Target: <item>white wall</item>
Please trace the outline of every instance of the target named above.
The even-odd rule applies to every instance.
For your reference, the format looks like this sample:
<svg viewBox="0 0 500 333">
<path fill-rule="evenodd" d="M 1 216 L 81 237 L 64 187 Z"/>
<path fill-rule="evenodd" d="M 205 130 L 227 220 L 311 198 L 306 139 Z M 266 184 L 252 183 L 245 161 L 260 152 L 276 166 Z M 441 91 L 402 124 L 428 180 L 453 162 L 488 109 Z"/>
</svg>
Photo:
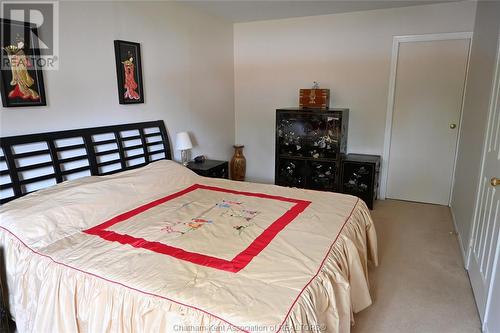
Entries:
<svg viewBox="0 0 500 333">
<path fill-rule="evenodd" d="M 331 107 L 350 107 L 348 147 L 349 152 L 382 154 L 383 147 L 392 39 L 396 35 L 472 31 L 475 11 L 475 2 L 463 2 L 338 14 L 234 24 L 235 96 L 236 141 L 245 145 L 248 179 L 266 182 L 274 182 L 274 155 L 275 109 L 279 107 L 294 106 L 298 105 L 298 89 L 310 87 L 313 81 L 319 81 L 322 87 L 331 89 Z"/>
<path fill-rule="evenodd" d="M 166 124 L 171 141 L 177 131 L 187 130 L 193 133 L 198 144 L 192 154 L 203 153 L 213 158 L 226 159 L 230 157 L 234 140 L 233 28 L 231 23 L 212 17 L 185 6 L 171 2 L 131 2 L 127 1 L 101 2 L 94 1 L 76 2 L 60 1 L 60 71 L 44 71 L 48 107 L 12 108 L 1 108 L 0 113 L 0 135 L 4 136 L 94 126 L 163 119 Z M 141 43 L 145 98 L 145 104 L 123 105 L 118 104 L 115 60 L 113 42 L 117 38 Z"/>
<path fill-rule="evenodd" d="M 473 215 L 477 192 L 480 169 L 481 157 L 493 80 L 496 56 L 500 27 L 500 2 L 494 1 L 479 1 L 477 9 L 472 47 L 462 120 L 454 187 L 451 206 L 456 226 L 460 237 L 463 254 L 467 251 L 473 219 Z"/>
</svg>

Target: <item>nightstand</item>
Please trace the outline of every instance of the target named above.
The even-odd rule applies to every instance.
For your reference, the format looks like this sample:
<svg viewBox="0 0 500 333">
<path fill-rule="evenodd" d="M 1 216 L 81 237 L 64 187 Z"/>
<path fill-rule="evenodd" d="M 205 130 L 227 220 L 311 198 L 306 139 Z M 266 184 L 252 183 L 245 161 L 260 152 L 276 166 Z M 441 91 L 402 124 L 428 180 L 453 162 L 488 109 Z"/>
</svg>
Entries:
<svg viewBox="0 0 500 333">
<path fill-rule="evenodd" d="M 228 161 L 208 160 L 208 159 L 201 163 L 195 163 L 194 161 L 190 161 L 186 167 L 201 176 L 209 177 L 214 178 L 223 178 L 228 179 L 229 177 Z"/>
</svg>

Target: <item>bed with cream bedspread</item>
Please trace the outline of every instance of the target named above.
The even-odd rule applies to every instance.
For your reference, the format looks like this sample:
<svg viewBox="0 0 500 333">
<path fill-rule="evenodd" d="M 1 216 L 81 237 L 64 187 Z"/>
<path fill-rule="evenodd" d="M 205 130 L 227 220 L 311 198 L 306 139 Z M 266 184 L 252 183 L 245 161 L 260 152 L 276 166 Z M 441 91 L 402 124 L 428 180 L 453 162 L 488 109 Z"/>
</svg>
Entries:
<svg viewBox="0 0 500 333">
<path fill-rule="evenodd" d="M 201 177 L 174 162 L 163 160 L 142 168 L 104 177 L 87 177 L 53 186 L 7 203 L 0 208 L 0 241 L 5 261 L 10 310 L 20 332 L 223 332 L 232 331 L 255 332 L 349 332 L 354 314 L 371 304 L 367 273 L 368 261 L 377 266 L 377 246 L 375 229 L 366 205 L 354 196 Z"/>
</svg>

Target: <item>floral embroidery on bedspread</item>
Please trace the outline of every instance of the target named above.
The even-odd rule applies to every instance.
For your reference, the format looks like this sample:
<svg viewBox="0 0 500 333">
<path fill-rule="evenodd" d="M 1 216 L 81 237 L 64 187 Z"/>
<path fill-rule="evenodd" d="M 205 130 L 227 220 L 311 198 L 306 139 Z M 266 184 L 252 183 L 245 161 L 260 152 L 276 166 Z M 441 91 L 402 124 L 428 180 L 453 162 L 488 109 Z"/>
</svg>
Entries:
<svg viewBox="0 0 500 333">
<path fill-rule="evenodd" d="M 224 199 L 187 221 L 165 221 L 160 231 L 170 234 L 177 234 L 181 236 L 189 232 L 195 231 L 205 226 L 208 226 L 214 223 L 213 214 L 220 217 L 233 218 L 247 222 L 246 224 L 235 224 L 233 219 L 229 220 L 228 226 L 236 230 L 240 236 L 246 228 L 256 225 L 253 222 L 247 223 L 253 220 L 260 212 L 256 210 L 246 208 L 245 202 L 226 200 Z M 187 208 L 195 202 L 189 202 L 184 204 L 183 204 L 181 208 Z"/>
</svg>

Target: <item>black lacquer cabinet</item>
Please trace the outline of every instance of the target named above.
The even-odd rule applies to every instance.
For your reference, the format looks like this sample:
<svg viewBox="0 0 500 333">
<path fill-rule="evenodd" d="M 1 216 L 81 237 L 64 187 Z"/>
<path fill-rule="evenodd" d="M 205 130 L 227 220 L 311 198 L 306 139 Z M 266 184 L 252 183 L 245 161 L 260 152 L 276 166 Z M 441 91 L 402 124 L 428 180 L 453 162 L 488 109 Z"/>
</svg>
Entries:
<svg viewBox="0 0 500 333">
<path fill-rule="evenodd" d="M 379 182 L 380 156 L 376 155 L 352 154 L 348 154 L 342 162 L 341 181 L 341 189 L 343 193 L 354 195 L 364 200 L 368 207 L 372 210 L 374 201 L 377 197 Z"/>
<path fill-rule="evenodd" d="M 329 191 L 340 191 L 339 183 L 340 163 L 346 151 L 348 124 L 348 109 L 338 109 L 318 110 L 294 108 L 276 110 L 275 184 L 279 185 Z"/>
</svg>

